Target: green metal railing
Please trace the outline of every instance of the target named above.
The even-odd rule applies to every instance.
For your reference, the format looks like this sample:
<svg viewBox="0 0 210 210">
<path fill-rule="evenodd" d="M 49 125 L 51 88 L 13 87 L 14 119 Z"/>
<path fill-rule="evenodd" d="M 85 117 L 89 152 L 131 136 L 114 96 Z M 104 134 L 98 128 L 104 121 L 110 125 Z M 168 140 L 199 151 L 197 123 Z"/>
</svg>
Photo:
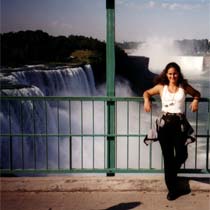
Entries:
<svg viewBox="0 0 210 210">
<path fill-rule="evenodd" d="M 106 61 L 106 93 L 107 97 L 114 97 L 115 95 L 115 0 L 106 0 L 106 14 L 107 20 L 106 29 Z M 115 168 L 115 136 L 113 135 L 115 130 L 115 102 L 111 100 L 112 101 L 107 101 L 107 135 L 108 133 L 107 140 L 107 145 L 108 161 L 107 159 L 108 168 L 110 169 L 107 175 L 113 175 L 114 173 L 113 168 Z"/>
<path fill-rule="evenodd" d="M 1 133 L 0 137 L 1 154 L 0 158 L 1 170 L 1 174 L 10 173 L 73 173 L 77 172 L 86 173 L 90 172 L 99 173 L 139 172 L 163 172 L 163 162 L 159 144 L 157 143 L 147 146 L 142 142 L 145 136 L 160 109 L 160 100 L 153 100 L 153 109 L 151 113 L 145 113 L 143 110 L 143 98 L 137 97 L 1 97 L 1 112 L 4 119 L 4 125 L 1 125 Z M 196 142 L 188 146 L 189 157 L 182 169 L 183 172 L 188 172 L 209 173 L 209 139 L 210 117 L 210 99 L 202 98 L 200 101 L 200 107 L 198 113 L 192 113 L 186 110 L 186 114 L 195 131 L 197 140 Z M 115 103 L 115 129 L 112 133 L 108 132 L 109 122 L 107 118 L 108 106 L 109 103 Z M 109 137 L 114 138 L 114 151 L 109 149 Z M 192 99 L 186 99 L 186 106 L 187 108 Z"/>
</svg>

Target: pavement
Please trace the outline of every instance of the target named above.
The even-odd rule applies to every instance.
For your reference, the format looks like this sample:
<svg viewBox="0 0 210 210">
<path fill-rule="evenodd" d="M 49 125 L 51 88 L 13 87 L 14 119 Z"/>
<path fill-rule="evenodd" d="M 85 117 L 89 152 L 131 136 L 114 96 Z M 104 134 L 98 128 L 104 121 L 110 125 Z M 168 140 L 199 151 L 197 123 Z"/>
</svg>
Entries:
<svg viewBox="0 0 210 210">
<path fill-rule="evenodd" d="M 75 176 L 61 176 L 35 177 L 1 177 L 1 210 L 128 210 L 132 209 L 147 210 L 210 210 L 210 177 L 180 177 L 179 182 L 180 188 L 186 188 L 191 189 L 190 193 L 179 197 L 173 201 L 168 201 L 166 198 L 167 192 L 164 181 L 163 175 L 143 175 L 117 175 L 113 177 L 86 175 L 88 176 L 83 176 L 79 175 Z"/>
</svg>

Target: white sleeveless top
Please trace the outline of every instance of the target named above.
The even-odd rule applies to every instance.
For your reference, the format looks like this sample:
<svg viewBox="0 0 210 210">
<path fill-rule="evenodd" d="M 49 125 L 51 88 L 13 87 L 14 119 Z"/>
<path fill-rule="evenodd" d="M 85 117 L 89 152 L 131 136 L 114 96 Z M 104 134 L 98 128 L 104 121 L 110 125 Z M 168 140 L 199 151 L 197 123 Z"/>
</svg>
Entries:
<svg viewBox="0 0 210 210">
<path fill-rule="evenodd" d="M 169 92 L 168 87 L 168 85 L 164 85 L 162 94 L 161 98 L 162 104 L 162 110 L 163 112 L 174 113 L 184 113 L 185 109 L 185 93 L 184 89 L 180 86 L 176 92 L 174 93 Z"/>
</svg>

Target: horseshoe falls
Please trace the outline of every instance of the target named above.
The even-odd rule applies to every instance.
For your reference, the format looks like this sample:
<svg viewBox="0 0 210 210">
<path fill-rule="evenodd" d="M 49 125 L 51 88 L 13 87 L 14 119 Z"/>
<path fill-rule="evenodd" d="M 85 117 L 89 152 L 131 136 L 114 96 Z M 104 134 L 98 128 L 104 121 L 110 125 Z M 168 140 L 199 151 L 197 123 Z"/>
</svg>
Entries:
<svg viewBox="0 0 210 210">
<path fill-rule="evenodd" d="M 154 58 L 153 56 L 150 63 L 150 67 L 152 71 L 160 73 L 159 72 L 164 68 L 163 64 L 165 65 L 170 62 L 175 62 L 180 65 L 181 68 L 183 73 L 188 77 L 196 76 L 205 74 L 206 72 L 204 68 L 203 69 L 204 63 L 204 57 L 202 56 L 164 56 L 163 60 L 162 60 L 158 57 Z"/>
</svg>

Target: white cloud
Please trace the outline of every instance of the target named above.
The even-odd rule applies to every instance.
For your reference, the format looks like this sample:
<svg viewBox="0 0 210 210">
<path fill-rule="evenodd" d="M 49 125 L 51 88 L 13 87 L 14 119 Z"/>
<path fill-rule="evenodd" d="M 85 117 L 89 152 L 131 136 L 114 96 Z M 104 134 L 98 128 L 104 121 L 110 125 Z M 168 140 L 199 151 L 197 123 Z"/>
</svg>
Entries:
<svg viewBox="0 0 210 210">
<path fill-rule="evenodd" d="M 124 4 L 125 1 L 123 0 L 117 0 L 116 3 L 117 5 L 121 5 Z"/>
<path fill-rule="evenodd" d="M 71 29 L 72 27 L 72 25 L 71 24 L 56 20 L 54 21 L 50 24 L 54 27 L 57 27 Z"/>
<path fill-rule="evenodd" d="M 198 4 L 200 3 L 195 3 L 197 4 L 193 3 L 161 3 L 161 5 L 160 6 L 165 9 L 174 10 L 178 9 L 181 10 L 192 10 L 200 8 L 205 5 L 201 4 L 203 3 Z"/>
<path fill-rule="evenodd" d="M 127 0 L 116 0 L 116 5 L 125 5 L 125 6 L 129 5 L 131 1 L 130 2 Z"/>
<path fill-rule="evenodd" d="M 180 1 L 175 1 L 171 2 L 167 0 L 162 1 L 157 1 L 151 0 L 139 2 L 138 3 L 134 1 L 124 0 L 116 0 L 116 4 L 120 6 L 126 7 L 132 9 L 130 8 L 141 9 L 155 9 L 160 8 L 173 11 L 174 10 L 195 10 L 200 8 L 209 7 L 210 5 L 210 1 L 204 0 L 202 0 L 194 2 L 191 2 L 183 1 L 181 4 Z"/>
<path fill-rule="evenodd" d="M 156 5 L 157 4 L 153 1 L 150 1 L 148 4 L 149 8 L 154 8 Z"/>
</svg>

